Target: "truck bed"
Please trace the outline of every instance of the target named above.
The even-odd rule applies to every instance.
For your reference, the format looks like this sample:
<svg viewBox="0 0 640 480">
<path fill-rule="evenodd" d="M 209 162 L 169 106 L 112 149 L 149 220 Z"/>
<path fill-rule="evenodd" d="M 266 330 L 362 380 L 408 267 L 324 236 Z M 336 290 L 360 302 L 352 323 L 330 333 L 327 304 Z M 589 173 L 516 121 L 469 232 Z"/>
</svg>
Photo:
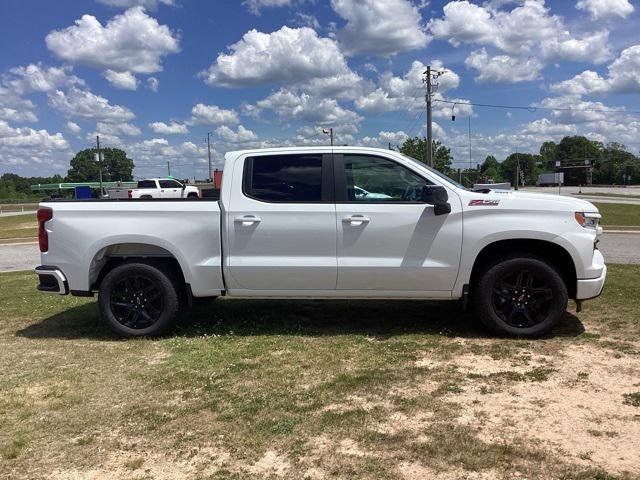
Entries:
<svg viewBox="0 0 640 480">
<path fill-rule="evenodd" d="M 90 292 L 96 275 L 102 265 L 110 259 L 147 254 L 157 256 L 165 253 L 177 260 L 194 296 L 209 296 L 219 294 L 224 288 L 222 276 L 221 252 L 220 207 L 215 198 L 200 199 L 153 199 L 145 200 L 115 199 L 63 200 L 44 201 L 39 206 L 53 209 L 53 218 L 46 223 L 49 239 L 49 250 L 42 254 L 42 265 L 55 265 L 67 272 L 69 280 L 69 291 Z"/>
</svg>

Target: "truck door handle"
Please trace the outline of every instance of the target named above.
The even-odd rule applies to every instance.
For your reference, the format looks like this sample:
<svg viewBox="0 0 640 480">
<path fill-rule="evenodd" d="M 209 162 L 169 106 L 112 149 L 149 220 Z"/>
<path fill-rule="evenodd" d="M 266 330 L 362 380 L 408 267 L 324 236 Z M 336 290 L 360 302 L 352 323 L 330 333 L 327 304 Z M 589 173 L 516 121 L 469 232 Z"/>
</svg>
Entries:
<svg viewBox="0 0 640 480">
<path fill-rule="evenodd" d="M 245 215 L 247 216 L 237 217 L 234 220 L 235 223 L 241 223 L 243 227 L 244 226 L 250 226 L 259 223 L 261 220 L 261 218 L 253 215 Z"/>
<path fill-rule="evenodd" d="M 370 218 L 363 215 L 355 214 L 357 215 L 348 216 L 343 218 L 343 222 L 348 223 L 353 226 L 360 226 L 362 225 L 370 222 Z"/>
</svg>

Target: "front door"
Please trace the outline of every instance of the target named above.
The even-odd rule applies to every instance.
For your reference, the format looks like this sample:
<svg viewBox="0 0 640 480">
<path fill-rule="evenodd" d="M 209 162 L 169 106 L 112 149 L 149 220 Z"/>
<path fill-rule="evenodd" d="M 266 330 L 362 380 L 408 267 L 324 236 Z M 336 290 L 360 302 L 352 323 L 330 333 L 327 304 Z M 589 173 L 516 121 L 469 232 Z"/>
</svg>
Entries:
<svg viewBox="0 0 640 480">
<path fill-rule="evenodd" d="M 280 154 L 276 155 L 258 155 L 247 158 L 233 172 L 233 191 L 227 216 L 229 290 L 284 291 L 306 293 L 310 290 L 335 290 L 337 277 L 335 205 L 333 201 L 333 180 L 330 154 Z"/>
<path fill-rule="evenodd" d="M 461 214 L 458 202 L 452 202 L 452 213 L 445 215 L 434 216 L 434 207 L 421 201 L 422 187 L 431 182 L 401 163 L 384 157 L 356 154 L 335 155 L 336 184 L 335 189 L 338 238 L 337 252 L 338 270 L 337 289 L 342 290 L 412 291 L 451 291 L 457 276 L 462 238 Z"/>
<path fill-rule="evenodd" d="M 182 185 L 178 182 L 174 180 L 168 179 L 159 179 L 159 184 L 161 192 L 161 198 L 180 198 L 182 189 L 181 188 Z"/>
</svg>

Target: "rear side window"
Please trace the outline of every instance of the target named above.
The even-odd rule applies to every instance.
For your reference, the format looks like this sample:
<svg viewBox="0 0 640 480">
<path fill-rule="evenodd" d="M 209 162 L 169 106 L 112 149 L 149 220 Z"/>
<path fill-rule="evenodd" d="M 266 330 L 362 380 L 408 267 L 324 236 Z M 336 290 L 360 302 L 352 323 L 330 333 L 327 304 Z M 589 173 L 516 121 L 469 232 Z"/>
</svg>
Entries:
<svg viewBox="0 0 640 480">
<path fill-rule="evenodd" d="M 156 188 L 156 182 L 153 180 L 143 180 L 138 182 L 137 188 L 140 189 L 152 189 Z"/>
<path fill-rule="evenodd" d="M 315 155 L 282 155 L 251 157 L 246 160 L 244 176 L 244 192 L 248 197 L 267 202 L 311 203 L 316 202 L 322 202 L 322 154 Z"/>
</svg>

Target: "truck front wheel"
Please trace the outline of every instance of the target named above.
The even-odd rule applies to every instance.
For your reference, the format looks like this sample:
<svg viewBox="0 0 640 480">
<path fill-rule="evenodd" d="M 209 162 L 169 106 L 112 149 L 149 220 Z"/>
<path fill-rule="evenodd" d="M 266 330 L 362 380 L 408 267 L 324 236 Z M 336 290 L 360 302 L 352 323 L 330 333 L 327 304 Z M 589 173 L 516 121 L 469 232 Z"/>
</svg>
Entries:
<svg viewBox="0 0 640 480">
<path fill-rule="evenodd" d="M 492 332 L 502 335 L 532 338 L 539 337 L 549 332 L 558 322 L 566 310 L 568 297 L 567 288 L 561 276 L 549 263 L 539 258 L 521 255 L 504 259 L 492 265 L 480 276 L 473 289 L 472 294 L 476 310 L 483 324 Z"/>
<path fill-rule="evenodd" d="M 117 334 L 127 337 L 150 337 L 162 335 L 172 326 L 180 309 L 180 297 L 170 270 L 160 265 L 149 263 L 135 262 L 137 263 L 125 263 L 116 267 L 105 276 L 101 283 L 99 291 L 99 307 L 101 316 Z"/>
</svg>

